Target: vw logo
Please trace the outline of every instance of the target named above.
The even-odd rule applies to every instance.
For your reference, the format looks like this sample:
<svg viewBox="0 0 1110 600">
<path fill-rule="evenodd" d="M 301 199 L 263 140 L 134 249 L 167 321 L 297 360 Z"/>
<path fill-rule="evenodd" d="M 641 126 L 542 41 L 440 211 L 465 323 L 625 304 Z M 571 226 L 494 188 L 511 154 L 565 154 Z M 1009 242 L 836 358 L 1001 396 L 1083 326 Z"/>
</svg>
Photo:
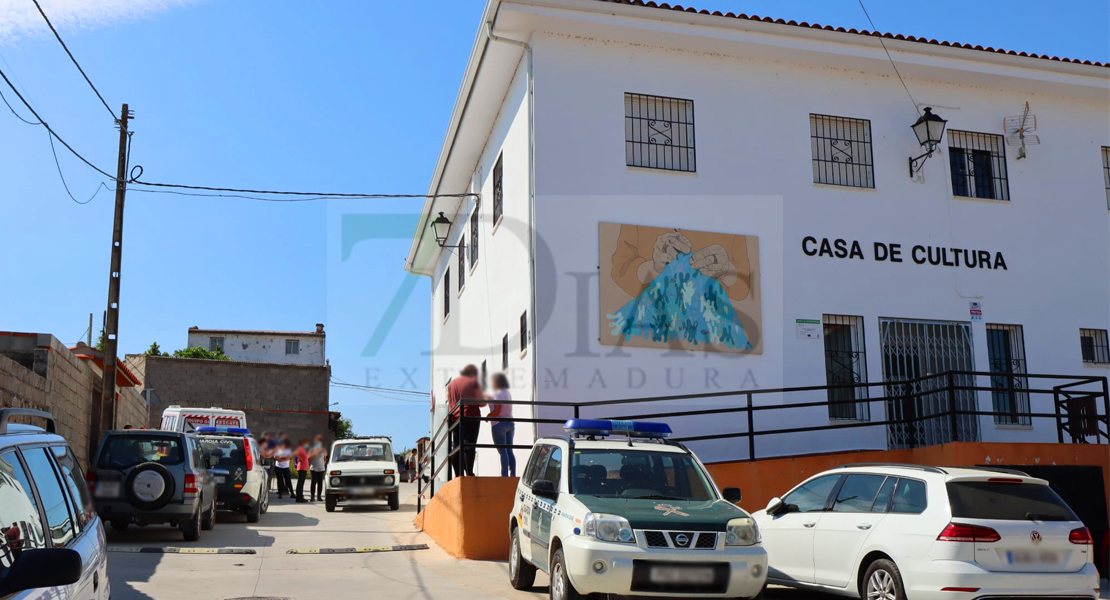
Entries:
<svg viewBox="0 0 1110 600">
<path fill-rule="evenodd" d="M 689 537 L 685 534 L 677 534 L 674 540 L 677 545 L 683 547 L 687 546 L 689 542 Z"/>
<path fill-rule="evenodd" d="M 1033 543 L 1040 543 L 1042 540 L 1042 535 L 1037 531 L 1032 531 L 1030 535 L 1030 539 L 1031 539 Z"/>
</svg>

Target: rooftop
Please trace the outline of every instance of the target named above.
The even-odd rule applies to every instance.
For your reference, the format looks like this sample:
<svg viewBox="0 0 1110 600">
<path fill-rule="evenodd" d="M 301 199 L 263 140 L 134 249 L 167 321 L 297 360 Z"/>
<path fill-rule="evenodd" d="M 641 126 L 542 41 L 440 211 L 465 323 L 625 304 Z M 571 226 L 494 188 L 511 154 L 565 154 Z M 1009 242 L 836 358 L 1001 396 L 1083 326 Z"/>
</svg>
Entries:
<svg viewBox="0 0 1110 600">
<path fill-rule="evenodd" d="M 194 325 L 188 329 L 189 333 L 204 333 L 223 334 L 246 335 L 262 335 L 285 336 L 312 336 L 325 337 L 324 324 L 316 324 L 316 331 L 289 331 L 267 330 L 220 329 L 216 329 L 200 328 Z"/>
</svg>

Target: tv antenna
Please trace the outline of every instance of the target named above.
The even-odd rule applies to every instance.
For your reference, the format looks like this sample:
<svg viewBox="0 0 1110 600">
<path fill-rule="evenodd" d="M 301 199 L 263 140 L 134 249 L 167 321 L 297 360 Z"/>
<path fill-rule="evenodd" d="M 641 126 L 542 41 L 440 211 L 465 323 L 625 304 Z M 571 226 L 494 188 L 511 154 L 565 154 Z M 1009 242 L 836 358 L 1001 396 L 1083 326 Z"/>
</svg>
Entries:
<svg viewBox="0 0 1110 600">
<path fill-rule="evenodd" d="M 1036 145 L 1040 143 L 1039 136 L 1032 133 L 1037 130 L 1037 120 L 1035 115 L 1030 112 L 1029 102 L 1025 102 L 1023 114 L 1004 118 L 1004 127 L 1006 138 L 1006 143 L 1011 146 L 1020 145 L 1017 155 L 1017 159 L 1026 158 L 1026 145 Z"/>
</svg>

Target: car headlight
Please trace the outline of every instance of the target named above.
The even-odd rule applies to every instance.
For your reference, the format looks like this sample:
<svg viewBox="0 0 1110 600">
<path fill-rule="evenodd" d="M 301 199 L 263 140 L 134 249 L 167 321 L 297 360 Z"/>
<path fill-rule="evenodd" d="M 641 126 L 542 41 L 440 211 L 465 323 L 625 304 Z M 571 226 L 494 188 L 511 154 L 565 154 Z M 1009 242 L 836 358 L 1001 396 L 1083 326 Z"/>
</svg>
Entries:
<svg viewBox="0 0 1110 600">
<path fill-rule="evenodd" d="M 387 485 L 392 485 L 394 482 L 394 477 L 392 476 L 386 476 L 384 479 L 384 484 Z"/>
<path fill-rule="evenodd" d="M 337 477 L 333 477 L 330 481 L 331 485 L 336 486 L 340 485 L 340 479 Z"/>
<path fill-rule="evenodd" d="M 584 520 L 584 534 L 605 541 L 623 543 L 634 543 L 635 539 L 630 523 L 624 518 L 616 515 L 588 513 Z"/>
<path fill-rule="evenodd" d="M 750 546 L 760 542 L 761 538 L 758 527 L 754 519 L 749 517 L 732 519 L 728 523 L 726 529 L 726 536 L 725 540 L 726 546 Z"/>
</svg>

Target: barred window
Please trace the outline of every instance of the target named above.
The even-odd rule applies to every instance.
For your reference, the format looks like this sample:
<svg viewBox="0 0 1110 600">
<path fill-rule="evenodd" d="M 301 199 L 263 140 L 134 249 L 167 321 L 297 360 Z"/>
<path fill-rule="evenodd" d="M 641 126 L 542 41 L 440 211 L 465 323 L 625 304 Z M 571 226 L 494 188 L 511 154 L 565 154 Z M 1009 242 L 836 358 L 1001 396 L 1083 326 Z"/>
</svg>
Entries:
<svg viewBox="0 0 1110 600">
<path fill-rule="evenodd" d="M 446 320 L 450 313 L 450 295 L 451 291 L 450 278 L 450 273 L 449 268 L 444 272 L 443 285 L 443 307 L 444 319 Z"/>
<path fill-rule="evenodd" d="M 479 256 L 479 226 L 480 204 L 475 204 L 474 210 L 470 219 L 470 265 L 472 269 L 477 264 Z"/>
<path fill-rule="evenodd" d="M 696 172 L 693 101 L 689 100 L 625 93 L 626 165 L 633 166 L 692 172 Z"/>
<path fill-rule="evenodd" d="M 875 188 L 872 154 L 872 140 L 869 120 L 811 114 L 810 118 L 813 182 L 818 183 L 867 188 Z"/>
<path fill-rule="evenodd" d="M 948 134 L 949 146 L 949 158 L 952 181 L 953 193 L 956 196 L 1009 201 L 1006 161 L 1003 137 L 998 135 L 949 130 Z"/>
<path fill-rule="evenodd" d="M 1080 329 L 1080 333 L 1082 354 L 1083 363 L 1100 364 L 1110 364 L 1110 343 L 1108 343 L 1108 334 L 1106 329 Z"/>
<path fill-rule="evenodd" d="M 994 420 L 996 424 L 1023 425 L 1030 425 L 1031 421 L 1027 379 L 1022 326 L 1018 325 L 987 324 L 986 328 L 993 412 L 1008 414 L 995 415 Z"/>
<path fill-rule="evenodd" d="M 464 288 L 467 270 L 466 265 L 467 249 L 465 237 L 459 241 L 460 243 L 458 250 L 458 291 L 460 295 Z"/>
<path fill-rule="evenodd" d="M 495 226 L 500 219 L 503 213 L 503 155 L 499 155 L 493 170 L 493 222 Z"/>
<path fill-rule="evenodd" d="M 1104 179 L 1104 183 L 1106 191 L 1107 205 L 1108 210 L 1110 210 L 1110 147 L 1102 147 L 1102 156 Z"/>
<path fill-rule="evenodd" d="M 827 386 L 845 386 L 867 383 L 863 320 L 861 316 L 827 315 L 823 316 L 823 330 Z M 869 420 L 868 390 L 865 386 L 832 388 L 827 390 L 830 420 Z"/>
<path fill-rule="evenodd" d="M 520 347 L 521 353 L 526 351 L 528 342 L 527 315 L 527 310 L 520 316 Z"/>
</svg>

